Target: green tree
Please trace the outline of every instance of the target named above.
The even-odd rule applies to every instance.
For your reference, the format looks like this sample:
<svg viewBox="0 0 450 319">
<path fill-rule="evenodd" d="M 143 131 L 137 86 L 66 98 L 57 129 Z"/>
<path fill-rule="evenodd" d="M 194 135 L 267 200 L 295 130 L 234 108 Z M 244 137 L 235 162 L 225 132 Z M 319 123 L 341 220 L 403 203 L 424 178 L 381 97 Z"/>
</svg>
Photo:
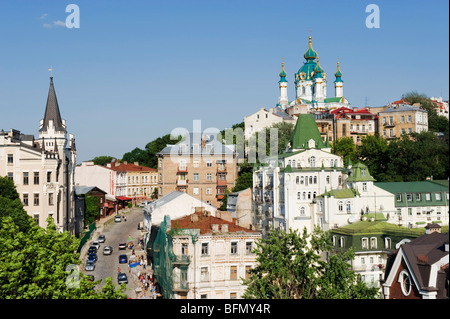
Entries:
<svg viewBox="0 0 450 319">
<path fill-rule="evenodd" d="M 329 234 L 321 231 L 317 226 L 311 234 L 307 234 L 306 229 L 301 233 L 296 230 L 291 230 L 287 233 L 280 230 L 271 231 L 268 237 L 258 242 L 255 251 L 257 258 L 257 266 L 250 270 L 250 277 L 242 281 L 247 287 L 243 298 L 274 299 L 373 299 L 377 297 L 377 288 L 369 288 L 363 283 L 359 281 L 356 275 L 350 268 L 349 261 L 354 258 L 354 253 L 350 250 L 330 254 L 328 261 L 321 258 L 324 252 L 332 250 Z"/>
<path fill-rule="evenodd" d="M 100 218 L 99 201 L 98 197 L 94 196 L 90 196 L 88 194 L 85 198 L 86 211 L 85 212 L 85 224 L 88 225 L 92 224 L 95 220 Z"/>
<path fill-rule="evenodd" d="M 103 291 L 98 291 L 97 286 L 101 281 L 91 282 L 83 274 L 76 271 L 77 267 L 80 263 L 79 257 L 76 251 L 80 240 L 66 232 L 59 232 L 50 216 L 47 220 L 48 225 L 46 229 L 40 227 L 29 218 L 29 229 L 26 234 L 20 230 L 11 217 L 6 217 L 0 221 L 0 299 L 70 299 L 125 298 L 123 285 L 116 290 L 111 284 L 111 279 L 107 280 Z"/>
<path fill-rule="evenodd" d="M 106 166 L 109 162 L 110 164 L 112 160 L 115 159 L 114 157 L 110 156 L 98 156 L 93 159 L 92 160 L 94 164 L 95 165 L 97 165 Z"/>
<path fill-rule="evenodd" d="M 29 221 L 31 218 L 24 209 L 22 203 L 20 199 L 13 181 L 6 177 L 0 177 L 0 221 L 8 216 L 12 218 L 14 222 L 19 228 L 22 231 L 26 232 L 28 229 Z"/>
<path fill-rule="evenodd" d="M 388 148 L 388 142 L 382 137 L 378 135 L 370 135 L 364 136 L 361 140 L 361 146 L 357 150 L 357 155 L 358 159 L 365 164 L 368 168 L 372 176 L 378 181 L 385 181 L 390 177 L 386 174 L 386 170 L 389 160 L 387 152 Z"/>
<path fill-rule="evenodd" d="M 344 164 L 348 164 L 347 163 L 349 159 L 354 163 L 357 159 L 357 155 L 356 151 L 357 149 L 355 144 L 353 138 L 349 137 L 343 137 L 337 140 L 336 140 L 332 147 L 332 153 L 333 153 L 340 156 L 344 158 Z"/>
<path fill-rule="evenodd" d="M 138 162 L 140 166 L 141 165 L 144 166 L 148 166 L 152 164 L 151 160 L 150 155 L 146 150 L 143 150 L 137 147 L 131 151 L 124 154 L 122 158 L 122 161 L 127 161 L 125 162 L 131 163 Z"/>
</svg>

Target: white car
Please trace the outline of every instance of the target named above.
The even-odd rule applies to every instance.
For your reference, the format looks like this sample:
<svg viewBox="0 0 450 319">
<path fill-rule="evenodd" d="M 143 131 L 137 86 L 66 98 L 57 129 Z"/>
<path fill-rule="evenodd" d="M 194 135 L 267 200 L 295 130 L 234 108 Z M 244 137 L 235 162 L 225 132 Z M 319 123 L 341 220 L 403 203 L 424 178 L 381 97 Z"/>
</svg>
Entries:
<svg viewBox="0 0 450 319">
<path fill-rule="evenodd" d="M 116 215 L 114 219 L 115 222 L 121 222 L 122 221 L 120 216 L 118 215 Z"/>
<path fill-rule="evenodd" d="M 95 268 L 95 263 L 93 262 L 87 262 L 85 268 L 86 271 L 93 271 Z"/>
<path fill-rule="evenodd" d="M 111 255 L 111 254 L 113 250 L 111 246 L 105 246 L 103 250 L 103 254 L 106 255 Z"/>
</svg>

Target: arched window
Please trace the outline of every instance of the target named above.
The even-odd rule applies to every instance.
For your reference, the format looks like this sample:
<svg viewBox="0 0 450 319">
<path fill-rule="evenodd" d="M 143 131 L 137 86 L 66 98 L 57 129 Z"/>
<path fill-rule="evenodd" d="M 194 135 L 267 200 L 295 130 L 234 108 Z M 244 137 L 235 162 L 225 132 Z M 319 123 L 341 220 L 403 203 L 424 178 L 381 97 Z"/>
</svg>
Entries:
<svg viewBox="0 0 450 319">
<path fill-rule="evenodd" d="M 301 206 L 303 207 L 300 207 L 300 214 L 301 216 L 305 216 L 305 207 Z"/>
<path fill-rule="evenodd" d="M 350 213 L 351 209 L 351 202 L 349 201 L 346 202 L 346 207 L 347 213 Z"/>
<path fill-rule="evenodd" d="M 317 184 L 317 176 L 314 176 L 314 184 Z"/>
<path fill-rule="evenodd" d="M 300 177 L 298 176 L 296 176 L 296 184 L 299 184 Z"/>
<path fill-rule="evenodd" d="M 338 204 L 338 209 L 341 213 L 343 210 L 343 201 L 339 201 Z"/>
</svg>

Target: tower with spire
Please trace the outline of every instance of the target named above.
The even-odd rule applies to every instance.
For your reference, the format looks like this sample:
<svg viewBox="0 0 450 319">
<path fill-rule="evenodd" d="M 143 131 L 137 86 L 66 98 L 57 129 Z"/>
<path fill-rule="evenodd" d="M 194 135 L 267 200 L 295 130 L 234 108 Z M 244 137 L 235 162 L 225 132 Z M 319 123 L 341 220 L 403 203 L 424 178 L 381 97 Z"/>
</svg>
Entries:
<svg viewBox="0 0 450 319">
<path fill-rule="evenodd" d="M 335 97 L 343 97 L 343 80 L 341 79 L 342 75 L 342 73 L 340 70 L 340 64 L 338 59 L 337 66 L 337 70 L 335 74 L 336 79 L 335 79 L 334 83 L 335 87 Z"/>
<path fill-rule="evenodd" d="M 280 94 L 278 104 L 281 108 L 286 109 L 286 106 L 287 108 L 289 102 L 288 101 L 287 86 L 286 73 L 284 67 L 284 61 L 282 61 L 282 64 L 281 71 L 279 74 L 280 78 L 279 85 Z"/>
</svg>

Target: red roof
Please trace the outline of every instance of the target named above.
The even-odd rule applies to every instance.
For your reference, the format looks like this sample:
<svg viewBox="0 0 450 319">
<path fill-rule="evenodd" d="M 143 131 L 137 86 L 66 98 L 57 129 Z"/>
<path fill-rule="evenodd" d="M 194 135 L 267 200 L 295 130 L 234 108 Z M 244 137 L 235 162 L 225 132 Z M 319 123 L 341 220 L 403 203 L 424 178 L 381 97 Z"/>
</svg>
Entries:
<svg viewBox="0 0 450 319">
<path fill-rule="evenodd" d="M 154 172 L 158 171 L 156 169 L 130 163 L 124 162 L 120 162 L 116 167 L 116 162 L 111 162 L 111 167 L 107 167 L 115 171 L 119 171 L 146 172 Z"/>
<path fill-rule="evenodd" d="M 393 102 L 390 104 L 410 104 L 410 103 L 406 101 L 402 98 L 401 99 Z"/>
<path fill-rule="evenodd" d="M 198 212 L 172 221 L 172 225 L 176 225 L 181 229 L 200 229 L 200 234 L 204 234 L 211 233 L 213 224 L 219 224 L 219 232 L 223 224 L 228 224 L 228 232 L 232 232 L 243 231 L 248 232 L 255 233 L 255 231 L 237 225 L 233 223 L 220 218 L 215 217 L 208 214 L 206 217 L 204 213 Z M 197 220 L 191 217 L 195 215 L 197 216 Z"/>
<path fill-rule="evenodd" d="M 124 201 L 128 200 L 132 200 L 133 199 L 128 197 L 122 196 L 117 196 L 116 199 Z"/>
</svg>

